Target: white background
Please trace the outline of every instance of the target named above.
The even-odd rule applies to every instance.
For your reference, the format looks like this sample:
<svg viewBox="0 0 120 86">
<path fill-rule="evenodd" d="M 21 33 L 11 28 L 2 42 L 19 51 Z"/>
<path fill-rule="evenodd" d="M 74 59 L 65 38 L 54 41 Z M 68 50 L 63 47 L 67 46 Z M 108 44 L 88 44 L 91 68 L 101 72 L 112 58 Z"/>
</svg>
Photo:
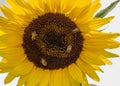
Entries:
<svg viewBox="0 0 120 86">
<path fill-rule="evenodd" d="M 90 83 L 95 84 L 99 86 L 120 86 L 120 58 L 114 58 L 116 59 L 111 59 L 112 62 L 113 60 L 113 65 L 108 66 L 110 65 L 108 65 L 104 67 L 100 67 L 104 70 L 104 73 L 99 73 L 98 71 L 99 77 L 100 75 L 101 80 L 100 82 L 96 82 L 90 79 L 89 80 Z M 113 16 L 111 15 L 115 16 L 115 19 L 108 25 L 107 26 L 108 30 L 107 28 L 105 31 L 110 32 L 119 32 L 120 34 L 120 2 L 115 9 L 107 15 L 109 16 Z M 0 74 L 0 86 L 16 86 L 17 80 L 16 78 L 13 82 L 9 83 L 11 84 L 4 85 L 4 79 L 6 75 L 7 74 Z M 110 4 L 112 2 L 116 0 L 101 0 L 102 6 L 102 8 L 104 8 Z M 112 52 L 116 53 L 120 55 L 120 48 L 112 50 Z M 4 0 L 0 0 L 0 3 L 4 3 L 6 1 Z M 116 39 L 120 41 L 120 38 Z"/>
</svg>

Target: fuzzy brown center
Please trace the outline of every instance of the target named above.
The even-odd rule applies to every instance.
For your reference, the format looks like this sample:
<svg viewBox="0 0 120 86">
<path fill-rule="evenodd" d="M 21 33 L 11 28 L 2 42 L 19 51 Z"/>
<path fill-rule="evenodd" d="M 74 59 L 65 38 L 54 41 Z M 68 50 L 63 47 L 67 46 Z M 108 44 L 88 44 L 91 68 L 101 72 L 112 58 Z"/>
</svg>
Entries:
<svg viewBox="0 0 120 86">
<path fill-rule="evenodd" d="M 27 56 L 28 60 L 32 62 L 38 67 L 40 67 L 44 69 L 55 69 L 64 68 L 75 62 L 79 56 L 82 50 L 83 44 L 83 40 L 84 40 L 81 34 L 80 30 L 73 21 L 72 22 L 69 18 L 62 14 L 56 13 L 47 13 L 43 15 L 38 17 L 38 18 L 33 20 L 25 29 L 24 32 L 23 41 L 23 45 L 22 45 L 25 51 L 25 53 Z"/>
</svg>

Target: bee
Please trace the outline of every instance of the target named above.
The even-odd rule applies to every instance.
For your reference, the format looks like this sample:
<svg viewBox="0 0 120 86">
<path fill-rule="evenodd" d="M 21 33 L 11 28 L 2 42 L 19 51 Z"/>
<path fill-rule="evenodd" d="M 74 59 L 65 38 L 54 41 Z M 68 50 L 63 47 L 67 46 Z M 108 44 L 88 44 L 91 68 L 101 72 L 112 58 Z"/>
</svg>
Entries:
<svg viewBox="0 0 120 86">
<path fill-rule="evenodd" d="M 41 63 L 43 66 L 47 66 L 47 61 L 43 58 L 41 58 Z"/>
<path fill-rule="evenodd" d="M 37 35 L 36 31 L 33 31 L 32 34 L 31 38 L 33 42 L 36 38 L 37 36 Z"/>
<path fill-rule="evenodd" d="M 75 28 L 75 29 L 71 31 L 74 33 L 80 32 L 79 28 Z"/>
<path fill-rule="evenodd" d="M 66 52 L 69 53 L 70 53 L 72 49 L 72 45 L 68 45 L 70 46 L 67 46 Z"/>
</svg>

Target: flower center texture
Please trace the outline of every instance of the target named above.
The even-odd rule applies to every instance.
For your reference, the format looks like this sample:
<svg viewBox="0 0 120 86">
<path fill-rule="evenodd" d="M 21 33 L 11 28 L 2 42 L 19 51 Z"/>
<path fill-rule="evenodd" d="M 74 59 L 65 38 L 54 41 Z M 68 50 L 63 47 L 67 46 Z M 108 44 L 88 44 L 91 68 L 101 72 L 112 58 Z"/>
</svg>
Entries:
<svg viewBox="0 0 120 86">
<path fill-rule="evenodd" d="M 81 51 L 82 51 L 83 44 L 83 40 L 84 40 L 81 34 L 80 30 L 76 25 L 76 24 L 63 14 L 55 13 L 47 13 L 43 15 L 38 17 L 39 18 L 35 19 L 25 28 L 24 33 L 23 39 L 23 43 L 22 45 L 24 49 L 28 59 L 29 60 L 35 64 L 38 67 L 45 69 L 55 69 L 64 68 L 75 62 L 79 56 Z"/>
</svg>

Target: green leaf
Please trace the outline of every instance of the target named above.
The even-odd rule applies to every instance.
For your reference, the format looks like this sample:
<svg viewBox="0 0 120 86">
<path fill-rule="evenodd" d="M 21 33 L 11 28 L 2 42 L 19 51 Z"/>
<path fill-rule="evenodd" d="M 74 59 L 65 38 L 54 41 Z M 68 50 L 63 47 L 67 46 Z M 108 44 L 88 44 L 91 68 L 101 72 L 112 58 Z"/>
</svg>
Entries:
<svg viewBox="0 0 120 86">
<path fill-rule="evenodd" d="M 119 0 L 112 2 L 107 8 L 103 9 L 94 16 L 98 18 L 103 18 L 104 17 L 115 8 L 120 1 L 120 0 Z"/>
</svg>

